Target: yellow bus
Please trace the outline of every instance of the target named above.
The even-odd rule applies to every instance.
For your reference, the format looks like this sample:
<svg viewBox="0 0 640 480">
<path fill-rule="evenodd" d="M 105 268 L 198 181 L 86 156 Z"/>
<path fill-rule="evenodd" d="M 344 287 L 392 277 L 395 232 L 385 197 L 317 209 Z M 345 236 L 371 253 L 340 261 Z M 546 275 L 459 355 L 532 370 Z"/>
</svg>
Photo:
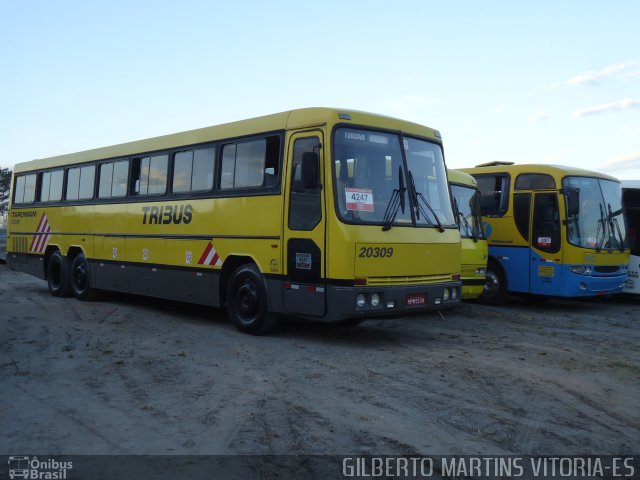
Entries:
<svg viewBox="0 0 640 480">
<path fill-rule="evenodd" d="M 278 313 L 329 321 L 348 321 L 444 308 L 459 303 L 460 238 L 453 213 L 440 135 L 436 130 L 402 120 L 360 112 L 312 107 L 129 143 L 18 164 L 14 170 L 8 239 L 8 266 L 47 280 L 51 294 L 89 299 L 98 288 L 224 307 L 238 330 L 259 335 L 273 329 Z"/>
<path fill-rule="evenodd" d="M 454 204 L 454 211 L 458 220 L 461 238 L 461 247 L 462 251 L 461 264 L 462 300 L 478 298 L 483 292 L 486 281 L 486 268 L 488 256 L 488 245 L 483 231 L 479 200 L 480 196 L 476 180 L 470 175 L 461 171 L 449 169 L 448 177 Z"/>
<path fill-rule="evenodd" d="M 550 165 L 516 165 L 505 162 L 494 162 L 462 170 L 476 177 L 481 195 L 481 210 L 489 246 L 489 259 L 487 269 L 487 282 L 481 300 L 490 304 L 500 304 L 507 301 L 509 292 L 566 297 L 592 296 L 620 292 L 627 278 L 627 264 L 629 259 L 625 223 L 623 218 L 621 186 L 617 179 L 600 173 L 576 168 Z"/>
</svg>

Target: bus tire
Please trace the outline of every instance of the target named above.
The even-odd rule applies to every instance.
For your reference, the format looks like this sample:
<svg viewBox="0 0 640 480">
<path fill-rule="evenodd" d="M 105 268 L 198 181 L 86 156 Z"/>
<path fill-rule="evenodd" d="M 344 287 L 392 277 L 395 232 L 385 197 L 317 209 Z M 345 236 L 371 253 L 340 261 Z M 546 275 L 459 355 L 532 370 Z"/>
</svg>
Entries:
<svg viewBox="0 0 640 480">
<path fill-rule="evenodd" d="M 56 297 L 67 297 L 71 295 L 70 272 L 68 259 L 57 250 L 52 253 L 48 259 L 47 268 L 47 278 L 48 288 L 51 294 Z"/>
<path fill-rule="evenodd" d="M 83 253 L 79 253 L 75 257 L 71 265 L 70 282 L 73 296 L 79 300 L 88 301 L 93 299 L 95 295 L 95 289 L 91 286 L 90 267 Z"/>
<path fill-rule="evenodd" d="M 483 292 L 479 298 L 479 302 L 487 305 L 498 306 L 508 302 L 509 294 L 507 288 L 507 282 L 506 277 L 501 267 L 495 261 L 490 261 L 487 266 L 486 275 L 486 283 Z"/>
<path fill-rule="evenodd" d="M 227 290 L 227 306 L 228 316 L 239 331 L 255 335 L 262 335 L 270 333 L 276 327 L 277 317 L 268 310 L 267 290 L 263 277 L 255 264 L 244 264 L 237 268 L 231 276 Z"/>
</svg>

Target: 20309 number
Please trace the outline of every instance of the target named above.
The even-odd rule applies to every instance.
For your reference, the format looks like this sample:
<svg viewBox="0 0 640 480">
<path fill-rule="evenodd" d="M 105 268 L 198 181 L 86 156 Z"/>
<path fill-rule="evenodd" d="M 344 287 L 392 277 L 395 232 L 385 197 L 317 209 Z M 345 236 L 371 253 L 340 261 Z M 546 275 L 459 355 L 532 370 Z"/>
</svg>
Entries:
<svg viewBox="0 0 640 480">
<path fill-rule="evenodd" d="M 359 255 L 358 256 L 362 258 L 381 258 L 392 257 L 394 253 L 393 247 L 360 247 Z"/>
</svg>

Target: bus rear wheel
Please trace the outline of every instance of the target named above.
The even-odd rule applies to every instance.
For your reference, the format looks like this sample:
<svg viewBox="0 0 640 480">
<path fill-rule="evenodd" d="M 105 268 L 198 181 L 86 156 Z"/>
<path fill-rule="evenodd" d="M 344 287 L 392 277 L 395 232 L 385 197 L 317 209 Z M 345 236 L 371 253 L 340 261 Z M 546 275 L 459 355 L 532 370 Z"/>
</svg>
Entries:
<svg viewBox="0 0 640 480">
<path fill-rule="evenodd" d="M 271 332 L 276 327 L 277 317 L 268 310 L 267 292 L 265 282 L 258 268 L 253 264 L 245 264 L 236 269 L 230 279 L 227 291 L 227 309 L 229 317 L 237 329 L 245 333 L 256 335 L 263 335 Z"/>
<path fill-rule="evenodd" d="M 60 297 L 66 297 L 70 295 L 71 291 L 69 272 L 69 263 L 66 257 L 56 250 L 49 257 L 47 265 L 47 277 L 48 289 L 53 296 Z"/>
<path fill-rule="evenodd" d="M 487 266 L 486 277 L 486 283 L 482 294 L 478 300 L 482 303 L 487 305 L 498 306 L 507 302 L 509 295 L 507 288 L 507 284 L 506 277 L 502 269 L 494 262 L 489 262 Z"/>
<path fill-rule="evenodd" d="M 73 260 L 71 268 L 71 289 L 74 297 L 80 300 L 90 300 L 94 298 L 95 294 L 95 289 L 91 287 L 90 269 L 88 263 L 84 254 L 80 253 Z"/>
</svg>

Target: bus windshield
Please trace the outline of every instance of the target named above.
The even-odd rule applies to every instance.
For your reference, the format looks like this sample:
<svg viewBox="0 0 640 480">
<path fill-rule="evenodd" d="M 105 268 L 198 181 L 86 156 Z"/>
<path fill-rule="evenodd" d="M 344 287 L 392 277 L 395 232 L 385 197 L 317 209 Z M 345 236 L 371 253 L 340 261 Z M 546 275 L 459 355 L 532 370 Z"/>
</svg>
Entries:
<svg viewBox="0 0 640 480">
<path fill-rule="evenodd" d="M 398 134 L 353 128 L 338 128 L 335 133 L 334 150 L 334 181 L 339 217 L 348 223 L 414 225 L 426 226 L 443 227 L 455 227 L 455 222 L 449 195 L 442 151 L 439 145 L 411 137 L 402 137 Z M 392 216 L 389 212 L 391 207 L 394 211 Z M 403 157 L 403 151 L 406 158 L 406 166 Z"/>
<path fill-rule="evenodd" d="M 473 188 L 452 184 L 451 187 L 454 200 L 458 211 L 460 226 L 460 234 L 463 238 L 484 239 L 480 209 L 479 198 L 480 192 Z"/>
<path fill-rule="evenodd" d="M 569 201 L 564 201 L 567 206 L 567 236 L 569 243 L 580 247 L 591 248 L 598 250 L 618 250 L 623 251 L 627 245 L 627 238 L 625 222 L 623 218 L 621 185 L 617 182 L 608 180 L 588 177 L 567 177 L 562 180 L 566 200 L 569 192 L 574 191 L 578 193 L 578 210 L 569 211 Z"/>
</svg>

